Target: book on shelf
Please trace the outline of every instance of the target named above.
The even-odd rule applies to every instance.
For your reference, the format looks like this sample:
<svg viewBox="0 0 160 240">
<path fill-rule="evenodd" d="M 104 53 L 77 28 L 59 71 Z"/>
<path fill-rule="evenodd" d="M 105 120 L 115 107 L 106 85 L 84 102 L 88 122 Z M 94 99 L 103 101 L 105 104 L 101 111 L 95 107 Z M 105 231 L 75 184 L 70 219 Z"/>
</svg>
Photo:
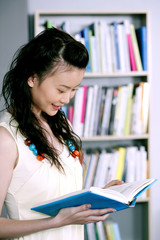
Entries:
<svg viewBox="0 0 160 240">
<path fill-rule="evenodd" d="M 109 24 L 109 29 L 111 41 L 111 48 L 112 58 L 111 56 L 112 62 L 112 72 L 117 72 L 118 67 L 117 66 L 117 60 L 116 49 L 115 40 L 115 36 L 114 27 L 112 23 L 110 26 Z"/>
<path fill-rule="evenodd" d="M 105 40 L 106 44 L 106 51 L 105 55 L 106 53 L 107 67 L 107 71 L 108 73 L 112 73 L 113 72 L 112 65 L 112 50 L 111 46 L 112 46 L 111 42 L 110 29 L 108 24 L 106 24 L 106 31 L 105 35 L 106 33 L 105 37 L 106 36 Z"/>
<path fill-rule="evenodd" d="M 82 124 L 83 128 L 82 126 L 81 137 L 83 135 L 83 131 L 85 119 L 86 107 L 87 98 L 87 94 L 88 86 L 87 85 L 83 85 L 82 87 L 83 89 L 82 104 L 81 115 L 80 120 L 80 124 Z"/>
<path fill-rule="evenodd" d="M 128 72 L 129 70 L 127 66 L 128 65 L 126 55 L 126 45 L 127 41 L 126 43 L 125 38 L 124 25 L 119 23 L 117 25 L 118 36 L 119 48 L 120 67 L 120 71 L 123 72 Z"/>
<path fill-rule="evenodd" d="M 63 105 L 61 108 L 61 109 L 64 113 L 67 119 L 68 117 L 68 106 L 67 105 Z"/>
<path fill-rule="evenodd" d="M 130 24 L 130 30 L 133 47 L 133 50 L 135 58 L 137 71 L 141 71 L 143 70 L 142 68 L 142 64 L 139 48 L 137 38 L 135 30 L 134 24 Z"/>
<path fill-rule="evenodd" d="M 111 134 L 116 135 L 117 135 L 117 131 L 118 125 L 120 114 L 119 115 L 120 111 L 121 98 L 122 94 L 122 86 L 118 86 L 117 92 L 118 90 L 117 95 L 117 100 L 114 119 L 113 133 Z"/>
<path fill-rule="evenodd" d="M 52 216 L 56 216 L 58 213 L 60 209 L 79 206 L 85 204 L 91 204 L 91 209 L 96 209 L 113 208 L 117 210 L 118 211 L 132 207 L 134 207 L 136 203 L 137 198 L 157 180 L 155 179 L 147 179 L 137 182 L 129 183 L 125 183 L 121 185 L 117 185 L 109 187 L 105 189 L 93 187 L 86 189 L 69 193 L 58 198 L 52 199 L 51 200 L 40 203 L 39 203 L 31 208 L 31 210 Z"/>
<path fill-rule="evenodd" d="M 126 72 L 130 72 L 131 70 L 130 60 L 129 53 L 128 38 L 127 34 L 130 34 L 127 31 L 125 23 L 125 21 L 123 21 L 119 23 L 119 26 L 122 26 L 120 27 L 119 28 L 120 41 L 122 50 L 121 50 L 123 53 L 122 57 L 121 55 L 122 58 L 122 60 L 124 55 L 124 60 L 125 68 Z"/>
<path fill-rule="evenodd" d="M 98 72 L 99 72 L 99 62 L 98 55 L 97 50 L 98 52 L 97 46 L 98 48 L 97 44 L 97 41 L 95 33 L 95 27 L 94 23 L 90 25 L 89 26 L 89 44 L 90 56 L 91 72 L 95 73 Z"/>
<path fill-rule="evenodd" d="M 90 118 L 89 127 L 89 133 L 88 131 L 89 136 L 93 136 L 94 128 L 95 120 L 97 116 L 97 111 L 96 111 L 98 99 L 98 95 L 99 89 L 100 88 L 96 83 L 93 87 L 93 96 L 91 108 Z"/>
<path fill-rule="evenodd" d="M 98 239 L 102 240 L 106 240 L 106 236 L 105 231 L 104 224 L 101 220 L 100 222 L 97 222 L 96 225 L 97 231 Z"/>
<path fill-rule="evenodd" d="M 148 67 L 147 69 L 147 30 L 146 26 L 143 26 L 137 29 L 136 30 L 136 34 L 139 47 L 141 57 L 143 69 L 145 71 L 147 71 Z"/>
<path fill-rule="evenodd" d="M 106 36 L 107 32 L 107 26 L 106 22 L 101 20 L 99 23 L 99 36 L 100 52 L 100 58 L 101 72 L 105 73 L 108 72 L 107 69 L 107 51 L 106 47 L 107 47 L 106 43 L 107 35 Z"/>
<path fill-rule="evenodd" d="M 101 125 L 99 121 L 100 120 L 101 108 L 101 104 L 103 96 L 103 90 L 101 86 L 99 86 L 97 98 L 96 111 L 95 110 L 96 114 L 94 121 L 93 134 L 93 136 L 96 136 L 98 133 L 98 128 L 99 124 Z"/>
<path fill-rule="evenodd" d="M 134 86 L 133 83 L 129 83 L 131 84 L 128 84 L 128 93 L 127 102 L 126 111 L 125 118 L 124 131 L 124 135 L 129 135 L 131 130 L 131 125 L 132 111 L 133 97 L 132 99 L 133 95 L 133 90 Z"/>
<path fill-rule="evenodd" d="M 73 129 L 76 134 L 80 136 L 82 136 L 83 131 L 83 127 L 84 123 L 81 121 L 82 115 L 82 110 L 83 98 L 85 87 L 84 89 L 81 85 L 81 87 L 79 87 L 78 91 L 76 91 L 74 103 L 74 107 L 73 124 Z"/>
<path fill-rule="evenodd" d="M 136 160 L 138 149 L 138 147 L 136 146 L 131 146 L 126 149 L 126 155 L 125 166 L 126 164 L 125 173 L 125 181 L 128 182 L 132 182 L 136 180 L 136 170 L 137 172 Z M 142 173 L 142 171 L 144 170 L 140 169 Z M 146 176 L 145 177 L 146 179 Z"/>
<path fill-rule="evenodd" d="M 109 135 L 113 135 L 114 131 L 114 122 L 116 114 L 116 109 L 118 101 L 118 88 L 114 88 L 113 95 L 111 110 L 110 116 L 109 127 L 108 133 Z"/>
<path fill-rule="evenodd" d="M 96 169 L 99 156 L 98 152 L 94 152 L 90 154 L 90 158 L 88 167 L 86 176 L 84 180 L 85 180 L 84 183 L 84 188 L 88 188 L 92 186 L 93 181 Z"/>
<path fill-rule="evenodd" d="M 121 85 L 117 87 L 103 87 L 96 84 L 92 86 L 82 85 L 76 93 L 74 101 L 74 105 L 70 110 L 70 106 L 67 106 L 66 111 L 66 115 L 72 124 L 73 121 L 73 130 L 81 137 L 88 137 L 100 135 L 103 136 L 109 135 L 122 136 L 132 134 L 138 135 L 147 133 L 148 127 L 149 103 L 149 84 L 146 82 L 141 82 L 137 84 L 131 83 L 127 85 Z"/>
<path fill-rule="evenodd" d="M 108 133 L 109 124 L 111 109 L 113 94 L 114 89 L 112 88 L 107 88 L 106 93 L 106 95 L 104 107 L 103 116 L 102 120 L 101 133 L 102 136 L 105 135 L 109 134 Z"/>
<path fill-rule="evenodd" d="M 98 120 L 97 133 L 96 131 L 97 135 L 100 135 L 101 134 L 101 130 L 103 115 L 104 111 L 105 97 L 105 93 L 106 95 L 105 90 L 106 89 L 102 88 L 101 93 L 100 102 L 99 103 L 100 105 L 98 115 Z"/>
<path fill-rule="evenodd" d="M 97 151 L 90 149 L 84 151 L 83 172 L 84 188 L 92 186 L 98 187 L 102 187 L 108 182 L 115 179 L 120 179 L 126 182 L 132 182 L 142 180 L 148 178 L 147 172 L 148 168 L 147 163 L 147 152 L 144 146 L 142 145 L 140 146 L 132 146 L 124 147 L 120 146 L 120 147 L 109 148 L 105 150 L 103 148 L 102 152 Z M 94 158 L 96 153 L 96 159 Z M 141 198 L 143 197 L 141 194 Z"/>
<path fill-rule="evenodd" d="M 89 60 L 88 64 L 86 68 L 86 72 L 91 72 L 91 62 L 90 61 L 91 57 L 90 53 L 89 40 L 89 26 L 86 27 L 81 30 L 81 34 L 82 38 L 84 38 L 86 50 L 87 48 L 89 55 Z"/>
<path fill-rule="evenodd" d="M 70 122 L 72 126 L 73 124 L 73 120 L 74 110 L 74 106 L 70 105 L 72 106 L 68 106 L 68 119 Z"/>
<path fill-rule="evenodd" d="M 148 129 L 148 125 L 149 109 L 149 83 L 147 82 L 141 82 L 140 84 L 142 87 L 142 95 L 141 108 L 141 112 L 142 128 L 142 133 L 146 133 Z"/>
<path fill-rule="evenodd" d="M 90 25 L 90 28 L 93 29 L 94 34 L 96 41 L 95 39 L 96 45 L 96 49 L 95 47 L 96 53 L 96 61 L 97 59 L 96 64 L 97 62 L 96 70 L 97 72 L 101 72 L 101 68 L 100 63 L 101 65 L 101 61 L 100 57 L 101 59 L 100 52 L 100 37 L 99 33 L 100 35 L 99 30 L 99 21 L 94 21 L 94 23 Z"/>
<path fill-rule="evenodd" d="M 120 22 L 116 21 L 116 19 L 109 23 L 103 20 L 97 20 L 87 25 L 78 32 L 73 34 L 76 40 L 81 41 L 86 47 L 88 51 L 89 55 L 89 62 L 86 69 L 86 72 L 95 72 L 110 73 L 119 71 L 123 72 L 147 70 L 147 30 L 145 25 L 136 29 L 134 25 L 126 18 Z M 49 19 L 39 26 L 38 33 L 46 28 L 50 28 L 53 26 L 72 35 L 71 30 L 71 23 L 67 20 L 61 22 L 63 23 L 52 23 Z"/>
<path fill-rule="evenodd" d="M 121 179 L 122 181 L 122 178 L 124 170 L 125 160 L 126 152 L 126 148 L 122 147 L 120 147 L 116 149 L 119 151 L 118 163 L 117 167 L 116 176 L 115 178 L 117 179 Z"/>
<path fill-rule="evenodd" d="M 84 127 L 83 137 L 84 135 L 84 137 L 88 137 L 89 135 L 89 130 L 91 118 L 92 106 L 94 89 L 93 86 L 89 86 L 88 89 L 87 97 L 86 112 Z"/>
<path fill-rule="evenodd" d="M 118 101 L 119 99 L 118 105 L 119 109 L 118 107 L 117 118 L 117 125 L 115 131 L 115 135 L 118 136 L 122 136 L 124 134 L 125 120 L 126 113 L 127 107 L 128 94 L 129 88 L 128 90 L 128 85 L 123 85 L 125 86 L 120 86 L 119 89 L 119 96 Z"/>
<path fill-rule="evenodd" d="M 117 68 L 116 71 L 120 71 L 121 70 L 120 59 L 120 55 L 119 44 L 118 29 L 118 24 L 115 20 L 113 23 L 110 24 L 113 25 L 113 33 L 115 48 L 116 60 L 116 64 Z"/>
<path fill-rule="evenodd" d="M 102 222 L 102 221 L 94 223 L 90 223 L 85 225 L 85 239 L 88 240 L 121 240 L 121 236 L 119 227 L 118 223 L 111 220 L 106 220 L 108 221 Z"/>
<path fill-rule="evenodd" d="M 112 155 L 110 154 L 112 153 L 106 152 L 104 149 L 100 154 L 96 169 L 95 175 L 93 183 L 93 186 L 98 187 L 102 187 L 106 184 L 107 180 L 108 173 L 111 160 Z"/>
<path fill-rule="evenodd" d="M 112 180 L 116 179 L 117 168 L 119 159 L 119 156 L 120 152 L 116 149 L 115 148 L 110 150 L 112 151 L 111 155 L 112 155 L 109 167 L 108 174 L 106 180 L 106 182 L 108 182 Z"/>
<path fill-rule="evenodd" d="M 95 225 L 94 223 L 88 223 L 90 224 L 86 224 L 87 235 L 86 233 L 87 237 L 87 240 L 97 240 L 96 232 Z"/>
<path fill-rule="evenodd" d="M 88 154 L 85 150 L 84 152 L 84 158 L 82 168 L 83 166 L 83 186 L 85 184 L 87 173 L 89 168 L 90 160 L 90 154 Z"/>
<path fill-rule="evenodd" d="M 142 86 L 141 84 L 137 84 L 136 86 L 135 84 L 134 93 L 133 100 L 132 117 L 131 130 L 131 134 L 139 135 L 142 134 L 142 126 L 143 126 L 141 114 L 142 104 Z"/>
<path fill-rule="evenodd" d="M 107 238 L 107 240 L 121 240 L 121 236 L 119 226 L 117 222 L 115 222 L 107 220 L 105 226 L 105 230 Z"/>
<path fill-rule="evenodd" d="M 73 122 L 73 130 L 77 133 L 81 132 L 80 131 L 79 128 L 80 128 L 79 124 L 80 122 L 80 118 L 81 114 L 80 111 L 77 110 L 78 105 L 79 103 L 82 108 L 82 88 L 80 87 L 76 93 L 75 95 L 74 102 L 74 107 Z"/>
<path fill-rule="evenodd" d="M 135 59 L 133 48 L 133 45 L 131 37 L 130 28 L 130 24 L 129 20 L 125 19 L 124 22 L 125 30 L 127 38 L 129 53 L 130 63 L 131 71 L 137 71 Z"/>
</svg>

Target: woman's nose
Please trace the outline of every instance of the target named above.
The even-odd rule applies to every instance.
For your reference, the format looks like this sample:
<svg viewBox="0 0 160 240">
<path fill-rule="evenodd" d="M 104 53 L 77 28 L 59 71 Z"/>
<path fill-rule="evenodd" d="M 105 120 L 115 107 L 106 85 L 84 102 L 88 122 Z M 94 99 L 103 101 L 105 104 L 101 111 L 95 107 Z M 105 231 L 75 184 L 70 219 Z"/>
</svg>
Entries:
<svg viewBox="0 0 160 240">
<path fill-rule="evenodd" d="M 70 100 L 70 94 L 64 94 L 66 95 L 61 98 L 61 103 L 64 104 L 68 104 Z"/>
</svg>

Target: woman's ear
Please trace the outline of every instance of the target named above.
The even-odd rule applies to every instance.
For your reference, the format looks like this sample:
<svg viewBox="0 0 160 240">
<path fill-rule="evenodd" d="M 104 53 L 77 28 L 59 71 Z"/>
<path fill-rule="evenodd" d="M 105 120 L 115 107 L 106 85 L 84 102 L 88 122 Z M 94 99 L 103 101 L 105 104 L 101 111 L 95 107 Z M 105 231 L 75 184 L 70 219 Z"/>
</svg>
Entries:
<svg viewBox="0 0 160 240">
<path fill-rule="evenodd" d="M 37 83 L 37 77 L 35 76 L 30 76 L 28 79 L 28 83 L 29 87 L 33 87 L 35 83 L 36 81 Z"/>
</svg>

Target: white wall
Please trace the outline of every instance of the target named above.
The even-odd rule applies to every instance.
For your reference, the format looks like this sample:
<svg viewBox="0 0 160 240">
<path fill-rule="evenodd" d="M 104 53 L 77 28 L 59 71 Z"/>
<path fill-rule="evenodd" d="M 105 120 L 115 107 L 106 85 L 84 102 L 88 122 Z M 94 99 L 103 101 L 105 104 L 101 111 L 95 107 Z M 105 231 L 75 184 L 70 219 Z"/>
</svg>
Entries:
<svg viewBox="0 0 160 240">
<path fill-rule="evenodd" d="M 20 46 L 28 41 L 28 37 L 27 18 L 27 3 L 26 1 L 16 0 L 0 0 L 0 88 L 1 90 L 1 85 L 4 75 L 8 69 L 12 59 L 13 55 L 15 52 Z M 1 110 L 3 105 L 3 101 L 1 98 L 0 100 L 0 108 Z"/>
<path fill-rule="evenodd" d="M 41 1 L 37 0 L 28 0 L 28 8 L 29 14 L 33 14 L 35 10 L 71 10 L 77 10 L 112 11 L 134 11 L 147 10 L 150 12 L 150 16 L 151 50 L 151 54 L 150 60 L 152 64 L 151 79 L 151 116 L 150 121 L 151 139 L 150 143 L 151 161 L 152 159 L 151 168 L 151 176 L 160 180 L 160 140 L 159 142 L 160 134 L 160 89 L 160 64 L 159 60 L 160 48 L 160 26 L 159 28 L 160 20 L 160 0 L 136 0 L 132 1 L 126 0 L 114 0 L 110 1 L 104 0 L 83 0 L 79 1 L 67 0 L 60 0 L 56 1 L 50 0 Z M 152 188 L 152 208 L 150 221 L 152 225 L 152 240 L 156 240 L 159 239 L 160 233 L 160 229 L 159 225 L 160 221 L 160 185 L 159 180 Z"/>
<path fill-rule="evenodd" d="M 3 21 L 0 21 L 0 27 L 1 31 L 0 38 L 1 56 L 1 63 L 0 72 L 1 76 L 5 70 L 11 55 L 13 54 L 17 47 L 24 43 L 27 39 L 26 40 L 27 29 L 26 25 L 27 21 L 27 17 L 18 6 L 28 3 L 28 14 L 33 15 L 36 9 L 43 10 L 68 10 L 72 11 L 76 10 L 105 11 L 131 11 L 150 10 L 151 43 L 152 53 L 151 59 L 152 67 L 151 83 L 152 81 L 151 96 L 151 115 L 150 122 L 151 134 L 151 138 L 150 147 L 152 164 L 151 165 L 151 176 L 160 179 L 160 143 L 159 139 L 160 133 L 160 109 L 159 105 L 160 99 L 160 65 L 159 61 L 160 47 L 160 29 L 159 25 L 160 21 L 160 0 L 136 0 L 132 1 L 126 0 L 114 0 L 110 1 L 104 0 L 83 0 L 79 1 L 69 0 L 60 0 L 56 1 L 50 0 L 13 0 L 15 1 L 9 0 L 1 0 L 0 5 L 2 8 L 2 2 L 8 3 L 8 8 L 6 3 L 4 9 L 0 8 L 0 19 Z M 160 221 L 160 185 L 159 180 L 152 188 L 152 210 L 151 214 L 152 234 L 152 240 L 156 240 L 159 239 L 160 233 L 160 229 L 159 225 Z M 11 17 L 16 15 L 18 16 L 24 14 L 23 18 L 23 22 L 21 22 L 21 18 L 15 18 L 15 20 Z M 15 28 L 16 30 L 16 34 L 12 33 L 11 30 Z M 8 19 L 8 21 L 4 22 L 4 19 Z M 24 18 L 26 18 L 26 22 L 24 22 Z M 3 51 L 3 57 L 2 54 L 2 49 Z M 6 18 L 3 17 L 6 15 Z"/>
</svg>

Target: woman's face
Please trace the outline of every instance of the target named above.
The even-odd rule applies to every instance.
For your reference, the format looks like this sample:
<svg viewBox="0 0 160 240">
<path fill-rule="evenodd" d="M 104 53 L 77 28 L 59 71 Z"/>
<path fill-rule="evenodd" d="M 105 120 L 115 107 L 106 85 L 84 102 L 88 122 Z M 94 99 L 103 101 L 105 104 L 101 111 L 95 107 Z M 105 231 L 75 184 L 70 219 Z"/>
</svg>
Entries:
<svg viewBox="0 0 160 240">
<path fill-rule="evenodd" d="M 39 84 L 39 80 L 37 76 L 31 77 L 28 80 L 28 84 L 30 87 L 30 89 L 32 97 L 32 110 L 35 114 L 36 116 L 41 117 L 41 115 L 42 111 L 49 115 L 50 116 L 54 116 L 60 108 L 64 105 L 69 103 L 70 99 L 74 97 L 75 93 L 83 78 L 85 70 L 83 69 L 79 69 L 75 67 L 73 67 L 68 70 L 65 71 L 61 69 L 57 70 L 54 74 L 49 76 L 44 79 L 40 85 Z"/>
</svg>

